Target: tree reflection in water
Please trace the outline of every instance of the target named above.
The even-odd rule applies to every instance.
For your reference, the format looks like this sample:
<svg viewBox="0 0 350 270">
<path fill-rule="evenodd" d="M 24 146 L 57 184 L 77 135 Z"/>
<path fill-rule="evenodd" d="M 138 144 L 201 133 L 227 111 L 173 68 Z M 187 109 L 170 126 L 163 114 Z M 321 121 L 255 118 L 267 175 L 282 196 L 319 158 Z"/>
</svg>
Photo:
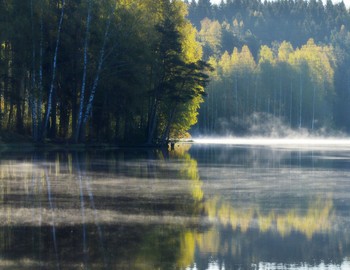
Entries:
<svg viewBox="0 0 350 270">
<path fill-rule="evenodd" d="M 14 155 L 3 156 L 0 162 L 0 251 L 2 255 L 0 265 L 4 269 L 151 269 L 183 269 L 196 265 L 196 269 L 206 269 L 214 261 L 228 269 L 247 268 L 268 262 L 289 265 L 301 263 L 309 265 L 331 262 L 340 265 L 350 252 L 350 238 L 338 227 L 349 228 L 344 210 L 349 209 L 349 202 L 339 205 L 338 193 L 320 191 L 293 195 L 294 190 L 286 191 L 289 187 L 275 187 L 279 172 L 291 161 L 285 162 L 281 153 L 277 153 L 278 161 L 268 161 L 277 174 L 272 182 L 266 181 L 262 169 L 267 164 L 255 157 L 264 156 L 247 149 L 247 156 L 253 157 L 254 166 L 230 161 L 242 153 L 242 149 L 228 156 L 229 162 L 211 166 L 200 158 L 194 159 L 186 148 L 176 146 L 176 150 L 166 154 L 156 151 L 102 151 L 85 154 L 67 152 L 38 154 L 19 157 Z M 290 170 L 296 169 L 301 175 L 308 172 L 302 168 L 290 166 Z M 342 176 L 347 178 L 349 171 L 342 171 Z M 258 173 L 262 178 L 254 179 Z"/>
<path fill-rule="evenodd" d="M 60 269 L 59 257 L 58 253 L 57 244 L 56 230 L 55 219 L 55 210 L 51 193 L 51 181 L 49 175 L 47 171 L 47 168 L 45 168 L 44 173 L 45 171 L 45 176 L 47 188 L 47 193 L 50 210 L 52 219 L 52 235 L 54 250 L 57 263 L 57 269 Z"/>
</svg>

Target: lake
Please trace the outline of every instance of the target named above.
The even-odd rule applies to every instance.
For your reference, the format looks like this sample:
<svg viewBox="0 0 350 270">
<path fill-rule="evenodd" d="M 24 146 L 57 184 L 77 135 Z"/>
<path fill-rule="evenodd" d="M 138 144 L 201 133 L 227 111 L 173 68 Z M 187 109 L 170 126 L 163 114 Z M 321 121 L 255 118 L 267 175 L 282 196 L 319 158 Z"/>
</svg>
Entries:
<svg viewBox="0 0 350 270">
<path fill-rule="evenodd" d="M 198 141 L 194 144 L 177 144 L 173 152 L 139 149 L 91 150 L 84 152 L 57 151 L 41 152 L 2 152 L 0 160 L 0 269 L 202 269 L 350 269 L 350 144 L 347 140 L 265 141 L 211 141 Z"/>
</svg>

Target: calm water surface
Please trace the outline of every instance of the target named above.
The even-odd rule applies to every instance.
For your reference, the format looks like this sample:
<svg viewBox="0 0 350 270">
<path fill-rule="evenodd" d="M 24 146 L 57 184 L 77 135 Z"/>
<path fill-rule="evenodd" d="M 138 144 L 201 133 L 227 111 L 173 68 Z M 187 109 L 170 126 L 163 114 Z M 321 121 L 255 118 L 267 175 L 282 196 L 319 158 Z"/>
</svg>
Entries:
<svg viewBox="0 0 350 270">
<path fill-rule="evenodd" d="M 219 145 L 202 144 L 179 146 L 171 152 L 136 150 L 91 151 L 87 153 L 71 152 L 26 153 L 2 153 L 0 160 L 0 269 L 350 269 L 350 148 L 348 144 L 310 144 L 294 145 L 277 143 L 269 146 L 265 144 Z"/>
</svg>

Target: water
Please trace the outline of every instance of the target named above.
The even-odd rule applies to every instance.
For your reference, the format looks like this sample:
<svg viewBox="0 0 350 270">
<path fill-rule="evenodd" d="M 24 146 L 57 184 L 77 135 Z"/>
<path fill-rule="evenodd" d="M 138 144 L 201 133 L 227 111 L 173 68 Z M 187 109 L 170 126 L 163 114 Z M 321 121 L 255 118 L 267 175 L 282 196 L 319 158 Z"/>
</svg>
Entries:
<svg viewBox="0 0 350 270">
<path fill-rule="evenodd" d="M 350 269 L 350 145 L 346 140 L 336 141 L 258 141 L 242 141 L 233 140 L 214 145 L 205 140 L 192 145 L 176 146 L 173 152 L 137 150 L 119 150 L 80 152 L 16 153 L 2 153 L 0 160 L 0 269 L 7 269 L 346 269 Z"/>
</svg>

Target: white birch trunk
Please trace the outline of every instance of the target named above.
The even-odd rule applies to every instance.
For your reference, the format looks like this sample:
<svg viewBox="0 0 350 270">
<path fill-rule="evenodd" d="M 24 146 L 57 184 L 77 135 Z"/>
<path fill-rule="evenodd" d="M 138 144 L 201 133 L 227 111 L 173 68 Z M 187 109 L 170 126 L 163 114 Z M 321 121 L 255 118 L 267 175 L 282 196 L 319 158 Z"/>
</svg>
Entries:
<svg viewBox="0 0 350 270">
<path fill-rule="evenodd" d="M 40 40 L 39 59 L 39 76 L 38 89 L 39 93 L 38 94 L 37 107 L 38 113 L 37 117 L 38 125 L 38 129 L 40 129 L 42 126 L 42 110 L 43 104 L 42 100 L 43 98 L 43 5 L 41 8 L 40 31 Z M 38 135 L 39 134 L 43 133 L 40 131 L 42 130 L 38 130 Z"/>
<path fill-rule="evenodd" d="M 99 79 L 103 64 L 105 55 L 105 49 L 109 34 L 109 32 L 111 20 L 112 15 L 110 15 L 107 22 L 106 29 L 104 35 L 103 43 L 100 52 L 99 61 L 97 70 L 93 85 L 91 91 L 86 109 L 84 115 L 82 126 L 81 128 L 84 128 L 86 124 L 91 112 L 96 90 L 98 86 Z"/>
<path fill-rule="evenodd" d="M 78 141 L 80 136 L 81 126 L 83 115 L 84 102 L 85 98 L 86 81 L 87 73 L 88 57 L 87 57 L 89 41 L 90 31 L 91 14 L 92 10 L 92 0 L 89 0 L 88 5 L 88 11 L 86 25 L 86 30 L 84 48 L 84 60 L 83 73 L 81 90 L 80 97 L 80 102 L 78 116 L 76 130 L 75 137 L 75 141 L 77 142 Z"/>
<path fill-rule="evenodd" d="M 35 65 L 36 53 L 35 39 L 34 34 L 34 25 L 33 4 L 33 0 L 31 0 L 30 5 L 31 12 L 32 40 L 32 70 L 31 74 L 32 78 L 31 92 L 28 96 L 31 109 L 32 125 L 32 135 L 34 140 L 37 140 L 37 112 L 35 96 L 36 82 L 36 69 Z"/>
<path fill-rule="evenodd" d="M 62 6 L 60 18 L 58 27 L 58 31 L 57 35 L 56 44 L 53 61 L 52 73 L 52 77 L 49 92 L 47 110 L 44 122 L 43 133 L 43 138 L 47 137 L 46 136 L 46 132 L 51 111 L 52 105 L 52 98 L 53 96 L 55 79 L 56 75 L 57 61 L 58 50 L 60 41 L 60 37 L 62 26 L 63 18 L 64 16 L 65 0 L 62 0 Z"/>
</svg>

